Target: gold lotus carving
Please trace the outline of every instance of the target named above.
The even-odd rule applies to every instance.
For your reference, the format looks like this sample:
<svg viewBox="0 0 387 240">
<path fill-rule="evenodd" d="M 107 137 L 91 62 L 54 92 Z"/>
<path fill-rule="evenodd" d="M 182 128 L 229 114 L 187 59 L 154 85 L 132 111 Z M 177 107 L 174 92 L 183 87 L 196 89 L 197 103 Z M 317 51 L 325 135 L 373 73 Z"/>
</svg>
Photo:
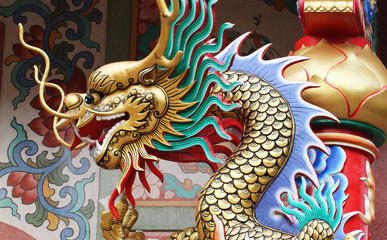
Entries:
<svg viewBox="0 0 387 240">
<path fill-rule="evenodd" d="M 341 119 L 349 119 L 364 122 L 372 125 L 382 130 L 387 134 L 387 126 L 386 122 L 387 118 L 387 69 L 367 44 L 364 48 L 347 43 L 339 44 L 330 44 L 325 40 L 321 40 L 317 45 L 306 47 L 304 46 L 290 55 L 307 57 L 310 59 L 291 66 L 284 71 L 284 77 L 289 80 L 313 82 L 321 86 L 317 88 L 311 88 L 304 91 L 302 95 L 304 99 L 331 112 L 337 117 Z"/>
</svg>

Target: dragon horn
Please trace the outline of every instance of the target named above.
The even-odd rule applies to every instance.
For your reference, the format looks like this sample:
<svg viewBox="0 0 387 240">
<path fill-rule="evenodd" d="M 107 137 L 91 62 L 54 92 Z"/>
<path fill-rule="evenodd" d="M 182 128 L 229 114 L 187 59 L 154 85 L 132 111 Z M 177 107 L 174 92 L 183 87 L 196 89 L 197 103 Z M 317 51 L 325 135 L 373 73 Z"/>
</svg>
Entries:
<svg viewBox="0 0 387 240">
<path fill-rule="evenodd" d="M 156 64 L 166 68 L 170 68 L 178 65 L 183 54 L 182 50 L 178 52 L 173 59 L 169 59 L 164 56 L 168 43 L 170 39 L 170 33 L 172 24 L 177 18 L 179 14 L 180 8 L 179 0 L 172 0 L 172 5 L 173 7 L 172 12 L 170 12 L 164 0 L 156 0 L 159 9 L 160 15 L 161 27 L 160 36 L 156 46 L 153 50 L 144 60 L 146 62 L 151 62 L 150 66 L 156 63 Z"/>
<path fill-rule="evenodd" d="M 34 74 L 35 80 L 39 85 L 39 98 L 42 105 L 45 110 L 51 114 L 56 117 L 69 119 L 73 119 L 81 117 L 75 114 L 70 115 L 61 112 L 64 104 L 65 93 L 61 87 L 55 84 L 46 82 L 47 77 L 50 69 L 50 62 L 48 57 L 46 53 L 42 50 L 36 47 L 32 46 L 28 44 L 24 41 L 24 32 L 22 24 L 19 23 L 19 39 L 22 45 L 26 48 L 41 55 L 44 59 L 45 63 L 45 68 L 41 80 L 39 80 L 39 72 L 38 67 L 34 64 Z M 60 92 L 61 98 L 61 102 L 59 107 L 56 111 L 49 107 L 44 98 L 44 94 L 46 85 L 48 87 L 52 87 L 56 89 Z"/>
</svg>

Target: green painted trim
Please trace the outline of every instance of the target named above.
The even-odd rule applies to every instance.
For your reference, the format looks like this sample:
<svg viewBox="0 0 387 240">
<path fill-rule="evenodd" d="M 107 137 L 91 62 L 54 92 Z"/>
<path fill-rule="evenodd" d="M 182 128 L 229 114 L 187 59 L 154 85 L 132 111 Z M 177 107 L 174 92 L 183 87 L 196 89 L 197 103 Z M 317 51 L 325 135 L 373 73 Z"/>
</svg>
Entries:
<svg viewBox="0 0 387 240">
<path fill-rule="evenodd" d="M 386 140 L 386 136 L 384 132 L 378 128 L 366 123 L 352 120 L 344 119 L 339 119 L 340 123 L 335 122 L 331 120 L 325 119 L 316 119 L 312 121 L 311 126 L 314 127 L 322 127 L 320 126 L 329 127 L 344 127 L 358 130 L 362 132 L 368 133 L 371 137 L 374 144 L 378 147 L 382 146 Z"/>
</svg>

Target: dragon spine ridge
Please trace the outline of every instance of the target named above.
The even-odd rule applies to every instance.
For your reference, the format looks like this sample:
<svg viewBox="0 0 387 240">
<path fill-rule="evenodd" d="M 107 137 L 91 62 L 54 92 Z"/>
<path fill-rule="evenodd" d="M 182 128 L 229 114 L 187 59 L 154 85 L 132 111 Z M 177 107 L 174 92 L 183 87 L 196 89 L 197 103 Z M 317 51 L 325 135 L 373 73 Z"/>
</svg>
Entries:
<svg viewBox="0 0 387 240">
<path fill-rule="evenodd" d="M 307 148 L 312 147 L 325 148 L 310 129 L 309 124 L 312 118 L 320 116 L 329 116 L 327 113 L 303 101 L 300 96 L 301 91 L 312 85 L 301 83 L 291 83 L 284 80 L 281 74 L 284 67 L 303 59 L 297 58 L 285 58 L 267 61 L 261 60 L 267 46 L 249 56 L 243 57 L 236 55 L 231 69 L 222 74 L 230 83 L 241 80 L 242 84 L 231 91 L 224 91 L 217 85 L 212 90 L 212 94 L 217 94 L 230 103 L 238 103 L 241 107 L 237 113 L 242 116 L 245 129 L 241 142 L 233 153 L 211 178 L 203 189 L 197 208 L 197 230 L 190 229 L 175 233 L 170 239 L 215 239 L 215 218 L 220 218 L 225 229 L 226 239 L 287 239 L 295 237 L 302 240 L 311 230 L 325 237 L 321 239 L 331 239 L 333 235 L 333 228 L 325 221 L 311 219 L 301 230 L 297 236 L 278 230 L 280 225 L 284 224 L 284 220 L 279 224 L 271 222 L 275 227 L 268 227 L 261 223 L 257 222 L 260 201 L 266 192 L 271 188 L 270 203 L 281 202 L 280 195 L 285 188 L 292 189 L 293 196 L 297 196 L 295 181 L 296 174 L 310 175 L 316 184 L 319 184 L 312 166 L 307 156 Z M 231 53 L 235 54 L 241 43 L 247 35 L 246 33 L 215 57 L 221 62 Z M 309 138 L 309 144 L 305 145 L 299 139 Z M 281 182 L 282 189 L 278 189 L 278 182 Z M 293 227 L 290 232 L 297 232 Z M 282 89 L 280 93 L 275 89 Z M 286 176 L 283 171 L 287 172 Z"/>
</svg>

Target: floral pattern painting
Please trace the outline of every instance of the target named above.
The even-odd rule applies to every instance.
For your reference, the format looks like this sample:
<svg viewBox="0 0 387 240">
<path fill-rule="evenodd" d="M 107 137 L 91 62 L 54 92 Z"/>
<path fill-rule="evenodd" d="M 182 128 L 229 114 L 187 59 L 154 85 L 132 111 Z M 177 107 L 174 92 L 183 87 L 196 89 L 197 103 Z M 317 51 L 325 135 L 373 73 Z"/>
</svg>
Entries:
<svg viewBox="0 0 387 240">
<path fill-rule="evenodd" d="M 7 29 L 3 48 L 4 52 L 2 92 L 2 96 L 7 95 L 6 102 L 2 102 L 2 116 L 9 116 L 9 120 L 2 120 L 3 138 L 2 157 L 0 161 L 0 211 L 3 216 L 0 220 L 2 226 L 14 226 L 14 232 L 23 232 L 35 239 L 75 239 L 84 240 L 96 238 L 96 214 L 98 190 L 98 172 L 87 151 L 72 151 L 63 147 L 55 138 L 52 126 L 54 120 L 40 105 L 36 84 L 31 69 L 35 64 L 40 69 L 44 67 L 42 58 L 35 53 L 24 48 L 17 38 L 17 23 L 24 24 L 24 39 L 29 44 L 42 49 L 49 55 L 51 62 L 51 69 L 49 80 L 61 86 L 67 92 L 86 90 L 86 73 L 104 62 L 97 60 L 101 54 L 101 45 L 105 39 L 93 37 L 92 28 L 98 28 L 103 19 L 103 12 L 107 8 L 97 0 L 73 1 L 54 1 L 1 1 L 0 6 L 0 14 Z M 48 89 L 44 97 L 51 108 L 58 108 L 62 96 L 56 90 Z M 73 131 L 70 127 L 59 130 L 59 135 L 65 140 L 69 141 Z M 2 232 L 1 237 L 10 237 L 12 233 Z M 8 115 L 6 111 L 13 112 Z"/>
</svg>

